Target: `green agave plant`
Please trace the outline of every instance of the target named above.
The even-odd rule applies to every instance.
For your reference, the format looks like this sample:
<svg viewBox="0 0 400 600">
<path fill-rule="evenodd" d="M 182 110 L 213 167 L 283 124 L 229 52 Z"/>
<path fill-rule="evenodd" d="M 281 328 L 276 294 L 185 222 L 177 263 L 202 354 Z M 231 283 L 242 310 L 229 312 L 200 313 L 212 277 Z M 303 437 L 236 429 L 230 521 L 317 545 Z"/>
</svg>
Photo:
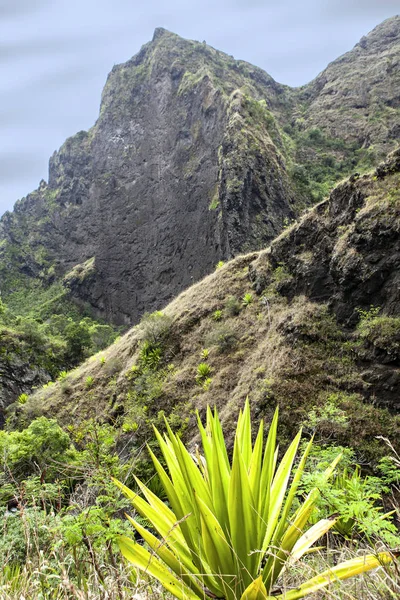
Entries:
<svg viewBox="0 0 400 600">
<path fill-rule="evenodd" d="M 327 586 L 331 583 L 369 570 L 394 560 L 390 552 L 366 556 L 345 562 L 323 572 L 292 590 L 272 595 L 274 586 L 279 576 L 310 550 L 311 546 L 336 523 L 335 517 L 323 519 L 306 530 L 306 526 L 318 498 L 318 489 L 312 490 L 300 506 L 293 507 L 298 487 L 311 446 L 311 440 L 294 468 L 294 463 L 301 436 L 300 430 L 278 465 L 276 441 L 278 409 L 275 413 L 264 448 L 262 421 L 253 447 L 249 401 L 239 415 L 231 465 L 229 459 L 218 414 L 208 408 L 206 428 L 198 421 L 204 454 L 189 452 L 167 424 L 167 433 L 164 437 L 155 429 L 156 435 L 168 469 L 169 476 L 154 454 L 149 450 L 169 502 L 169 507 L 136 478 L 144 499 L 119 482 L 115 482 L 131 501 L 137 512 L 151 523 L 159 538 L 144 528 L 138 520 L 128 517 L 133 526 L 146 543 L 148 548 L 125 536 L 119 537 L 118 542 L 122 555 L 136 567 L 154 576 L 167 590 L 179 599 L 215 598 L 231 600 L 296 600 Z M 326 479 L 330 476 L 339 460 L 340 455 L 325 472 Z"/>
</svg>

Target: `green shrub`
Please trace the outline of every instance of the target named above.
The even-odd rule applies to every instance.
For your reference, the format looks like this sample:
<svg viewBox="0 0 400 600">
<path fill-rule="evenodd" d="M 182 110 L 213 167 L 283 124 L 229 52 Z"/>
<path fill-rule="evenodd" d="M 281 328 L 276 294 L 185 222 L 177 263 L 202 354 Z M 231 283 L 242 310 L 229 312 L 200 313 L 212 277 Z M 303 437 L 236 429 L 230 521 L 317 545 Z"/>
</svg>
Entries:
<svg viewBox="0 0 400 600">
<path fill-rule="evenodd" d="M 15 478 L 19 478 L 28 475 L 45 472 L 46 477 L 51 477 L 58 469 L 56 461 L 64 462 L 67 456 L 72 457 L 71 441 L 67 433 L 61 429 L 56 420 L 40 417 L 32 422 L 26 430 L 11 432 L 0 431 L 0 460 L 4 461 L 3 466 L 8 468 L 13 473 Z"/>
<path fill-rule="evenodd" d="M 94 378 L 92 376 L 88 376 L 85 381 L 85 384 L 86 388 L 90 389 L 94 384 Z"/>
<path fill-rule="evenodd" d="M 218 309 L 216 310 L 215 310 L 212 316 L 213 320 L 215 321 L 219 321 L 221 320 L 223 315 L 222 310 Z"/>
<path fill-rule="evenodd" d="M 400 317 L 378 316 L 378 308 L 372 307 L 370 311 L 359 311 L 361 318 L 357 328 L 361 339 L 364 341 L 364 344 L 369 345 L 379 351 L 382 351 L 396 359 L 400 353 Z"/>
<path fill-rule="evenodd" d="M 237 298 L 233 296 L 231 296 L 226 300 L 225 305 L 225 312 L 228 317 L 232 317 L 236 316 L 240 313 L 241 309 L 241 304 Z"/>
<path fill-rule="evenodd" d="M 335 515 L 321 520 L 309 529 L 307 524 L 319 498 L 319 488 L 314 488 L 296 509 L 295 504 L 297 491 L 312 442 L 308 443 L 295 468 L 295 459 L 301 436 L 300 431 L 278 464 L 276 444 L 278 412 L 274 416 L 264 449 L 263 422 L 261 424 L 253 447 L 249 405 L 246 401 L 244 412 L 239 414 L 231 463 L 229 458 L 217 412 L 207 409 L 207 423 L 205 429 L 198 418 L 198 423 L 203 449 L 203 456 L 191 454 L 167 424 L 166 439 L 156 430 L 157 439 L 167 466 L 167 471 L 151 451 L 151 455 L 169 504 L 164 502 L 139 480 L 136 480 L 144 499 L 116 480 L 117 485 L 131 501 L 137 513 L 150 522 L 153 532 L 145 528 L 139 518 L 127 518 L 146 543 L 146 547 L 126 536 L 119 536 L 118 543 L 123 556 L 137 568 L 153 576 L 174 596 L 182 600 L 210 597 L 229 600 L 297 600 L 328 586 L 332 583 L 391 562 L 395 556 L 388 552 L 360 557 L 337 565 L 319 574 L 292 590 L 275 594 L 273 590 L 281 572 L 289 569 L 323 536 L 337 523 Z M 325 482 L 330 477 L 340 456 L 325 471 Z"/>
<path fill-rule="evenodd" d="M 150 314 L 146 313 L 143 315 L 138 328 L 138 333 L 139 339 L 151 346 L 156 346 L 162 344 L 166 339 L 170 333 L 172 322 L 172 318 L 160 311 L 157 311 Z"/>
<path fill-rule="evenodd" d="M 334 513 L 338 515 L 334 528 L 338 532 L 345 537 L 351 538 L 355 535 L 367 537 L 369 541 L 382 540 L 392 546 L 400 545 L 400 537 L 394 524 L 389 517 L 391 513 L 383 514 L 382 507 L 377 505 L 383 493 L 388 493 L 389 489 L 381 478 L 370 476 L 362 477 L 360 467 L 346 466 L 334 476 L 333 480 L 328 484 L 323 478 L 323 474 L 326 463 L 319 464 L 315 464 L 313 470 L 306 474 L 303 479 L 306 493 L 315 486 L 321 491 L 321 496 L 317 504 L 318 510 L 318 518 L 327 517 Z"/>
<path fill-rule="evenodd" d="M 78 322 L 71 322 L 66 326 L 64 334 L 67 345 L 66 354 L 66 359 L 70 365 L 74 366 L 80 363 L 86 356 L 88 351 L 91 346 L 91 338 L 89 325 L 85 321 Z"/>
<path fill-rule="evenodd" d="M 212 378 L 210 377 L 206 377 L 202 382 L 202 388 L 206 391 L 208 390 L 212 382 Z"/>
<path fill-rule="evenodd" d="M 153 345 L 146 340 L 141 347 L 139 356 L 139 360 L 143 368 L 156 369 L 161 359 L 162 355 L 162 351 L 160 347 Z"/>
<path fill-rule="evenodd" d="M 237 332 L 228 325 L 224 324 L 220 324 L 215 326 L 211 332 L 206 336 L 206 345 L 216 347 L 218 353 L 226 353 L 232 350 L 237 346 L 238 340 L 238 336 Z"/>
<path fill-rule="evenodd" d="M 274 282 L 278 284 L 289 283 L 293 278 L 293 277 L 288 270 L 285 264 L 281 263 L 274 269 L 273 274 L 273 278 Z"/>
<path fill-rule="evenodd" d="M 108 377 L 112 377 L 118 373 L 122 368 L 123 364 L 122 358 L 118 356 L 114 356 L 114 357 L 108 359 L 107 361 L 101 362 L 103 369 L 104 374 Z"/>
<path fill-rule="evenodd" d="M 197 367 L 196 382 L 201 385 L 204 383 L 205 379 L 207 379 L 211 373 L 211 367 L 206 363 L 200 363 Z"/>
<path fill-rule="evenodd" d="M 253 303 L 253 296 L 251 293 L 247 293 L 243 296 L 242 301 L 242 306 L 245 307 L 246 307 Z"/>
<path fill-rule="evenodd" d="M 18 403 L 23 405 L 24 404 L 26 403 L 29 397 L 29 395 L 25 393 L 21 393 L 23 394 L 20 394 L 17 400 Z"/>
<path fill-rule="evenodd" d="M 205 349 L 202 349 L 201 353 L 201 357 L 203 360 L 207 360 L 209 356 L 209 351 L 206 347 Z"/>
<path fill-rule="evenodd" d="M 7 512 L 6 508 L 0 507 L 0 568 L 4 569 L 6 564 L 23 564 L 27 558 L 29 550 L 33 539 L 36 552 L 50 553 L 53 542 L 54 516 L 47 514 L 43 511 L 32 508 L 24 508 L 23 519 L 19 512 L 14 514 Z"/>
</svg>

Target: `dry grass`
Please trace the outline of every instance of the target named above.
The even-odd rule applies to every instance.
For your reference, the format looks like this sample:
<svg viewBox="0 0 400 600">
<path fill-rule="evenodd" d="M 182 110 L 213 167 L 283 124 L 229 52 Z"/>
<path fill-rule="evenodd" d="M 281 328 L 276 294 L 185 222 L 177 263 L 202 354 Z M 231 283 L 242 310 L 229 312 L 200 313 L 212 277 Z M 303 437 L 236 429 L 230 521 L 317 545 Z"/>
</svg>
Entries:
<svg viewBox="0 0 400 600">
<path fill-rule="evenodd" d="M 51 556 L 38 556 L 33 564 L 30 560 L 22 569 L 5 568 L 0 575 L 0 600 L 73 600 L 172 600 L 172 596 L 163 590 L 161 586 L 150 576 L 141 575 L 120 560 L 115 569 L 109 569 L 102 582 L 94 570 L 89 570 L 81 584 L 77 584 L 76 579 L 71 576 L 68 558 L 59 553 Z M 309 596 L 310 600 L 397 600 L 400 596 L 400 566 L 397 560 L 392 564 L 350 579 L 333 583 L 329 588 Z M 346 545 L 338 545 L 331 539 L 327 547 L 312 553 L 299 563 L 294 564 L 283 574 L 278 582 L 277 589 L 282 593 L 294 589 L 303 582 L 340 562 L 368 553 L 374 553 L 382 549 L 365 547 L 357 549 Z"/>
</svg>

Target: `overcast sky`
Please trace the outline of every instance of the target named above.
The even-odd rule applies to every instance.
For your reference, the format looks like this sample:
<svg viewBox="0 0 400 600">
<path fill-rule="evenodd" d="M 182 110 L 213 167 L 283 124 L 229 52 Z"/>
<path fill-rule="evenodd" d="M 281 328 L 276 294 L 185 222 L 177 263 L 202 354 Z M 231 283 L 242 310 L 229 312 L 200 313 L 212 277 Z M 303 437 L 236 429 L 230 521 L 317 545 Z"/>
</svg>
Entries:
<svg viewBox="0 0 400 600">
<path fill-rule="evenodd" d="M 399 0 L 169 0 L 0 0 L 0 214 L 12 207 L 15 201 L 37 187 L 41 178 L 47 179 L 48 159 L 67 137 L 94 124 L 98 114 L 101 91 L 108 73 L 114 64 L 126 61 L 140 49 L 141 45 L 151 39 L 156 26 L 161 26 L 187 38 L 205 41 L 216 48 L 261 67 L 281 83 L 297 86 L 309 82 L 330 62 L 354 46 L 360 38 L 385 19 L 399 12 Z"/>
</svg>

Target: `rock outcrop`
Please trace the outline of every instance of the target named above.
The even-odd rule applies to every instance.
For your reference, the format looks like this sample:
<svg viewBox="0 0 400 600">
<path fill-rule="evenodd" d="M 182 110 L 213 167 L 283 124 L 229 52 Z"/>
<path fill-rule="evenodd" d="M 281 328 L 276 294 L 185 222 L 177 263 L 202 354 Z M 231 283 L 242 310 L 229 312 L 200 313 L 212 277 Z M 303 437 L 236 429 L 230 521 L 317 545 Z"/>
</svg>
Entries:
<svg viewBox="0 0 400 600">
<path fill-rule="evenodd" d="M 277 83 L 262 70 L 228 56 L 201 43 L 184 40 L 162 29 L 156 29 L 153 40 L 128 62 L 114 67 L 104 88 L 98 121 L 89 132 L 81 132 L 69 139 L 50 159 L 49 181 L 17 203 L 13 212 L 4 215 L 0 223 L 0 283 L 2 296 L 12 305 L 12 296 L 35 278 L 43 287 L 64 279 L 72 298 L 95 314 L 115 323 L 127 325 L 135 323 L 143 312 L 162 307 L 170 298 L 211 271 L 215 264 L 245 251 L 262 249 L 301 211 L 325 193 L 334 180 L 358 166 L 369 167 L 395 145 L 399 110 L 399 18 L 395 17 L 377 28 L 349 53 L 331 65 L 314 82 L 296 91 Z M 90 278 L 75 280 L 70 274 L 91 260 Z"/>
</svg>

